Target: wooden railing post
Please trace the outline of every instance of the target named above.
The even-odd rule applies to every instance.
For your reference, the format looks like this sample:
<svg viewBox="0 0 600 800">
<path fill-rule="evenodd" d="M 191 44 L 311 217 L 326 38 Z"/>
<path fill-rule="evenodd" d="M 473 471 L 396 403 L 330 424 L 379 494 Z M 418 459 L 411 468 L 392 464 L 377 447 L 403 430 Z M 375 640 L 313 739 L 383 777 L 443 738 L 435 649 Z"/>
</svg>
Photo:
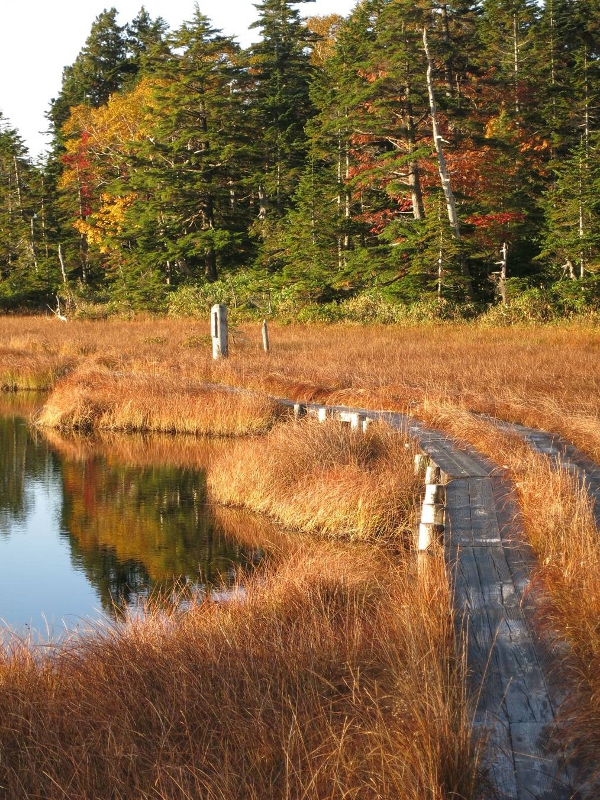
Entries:
<svg viewBox="0 0 600 800">
<path fill-rule="evenodd" d="M 417 453 L 414 457 L 414 472 L 415 476 L 419 476 L 424 475 L 427 468 L 429 464 L 429 456 L 423 453 Z"/>
<path fill-rule="evenodd" d="M 262 325 L 262 336 L 263 348 L 266 354 L 270 352 L 270 346 L 267 321 L 268 320 L 264 319 Z"/>
<path fill-rule="evenodd" d="M 228 357 L 228 336 L 227 309 L 224 304 L 217 304 L 212 307 L 211 312 L 211 329 L 213 353 L 213 359 L 225 358 Z"/>
<path fill-rule="evenodd" d="M 419 552 L 425 551 L 442 539 L 444 531 L 445 513 L 445 487 L 441 482 L 441 469 L 431 462 L 426 468 L 425 481 L 425 495 L 422 506 L 421 518 L 419 528 L 417 548 Z"/>
<path fill-rule="evenodd" d="M 294 416 L 296 419 L 307 416 L 307 409 L 306 404 L 302 403 L 294 403 Z"/>
</svg>

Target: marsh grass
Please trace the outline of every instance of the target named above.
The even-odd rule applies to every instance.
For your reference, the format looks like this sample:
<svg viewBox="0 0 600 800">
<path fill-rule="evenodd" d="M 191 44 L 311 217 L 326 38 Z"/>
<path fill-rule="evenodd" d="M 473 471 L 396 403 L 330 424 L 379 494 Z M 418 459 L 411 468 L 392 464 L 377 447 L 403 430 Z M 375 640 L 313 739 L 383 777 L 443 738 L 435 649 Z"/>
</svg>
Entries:
<svg viewBox="0 0 600 800">
<path fill-rule="evenodd" d="M 90 369 L 84 366 L 73 372 L 55 387 L 36 420 L 38 426 L 62 429 L 116 431 L 152 431 L 191 434 L 208 434 L 217 436 L 244 435 L 265 431 L 281 413 L 278 405 L 266 396 L 252 392 L 237 392 L 234 397 L 228 390 L 166 375 L 112 372 L 97 366 Z"/>
<path fill-rule="evenodd" d="M 413 470 L 414 445 L 384 425 L 371 425 L 366 434 L 355 432 L 333 420 L 323 423 L 307 418 L 276 426 L 264 437 L 236 442 L 213 461 L 207 480 L 209 494 L 221 504 L 244 506 L 265 513 L 286 525 L 322 535 L 353 539 L 392 538 L 399 542 L 410 541 L 415 502 L 420 486 Z"/>
<path fill-rule="evenodd" d="M 597 401 L 600 384 L 600 331 L 593 326 L 571 325 L 546 327 L 496 328 L 452 324 L 424 326 L 271 325 L 271 354 L 261 352 L 260 325 L 240 324 L 228 361 L 213 362 L 209 345 L 204 344 L 209 325 L 186 320 L 156 319 L 57 322 L 52 318 L 10 318 L 0 318 L 0 372 L 13 376 L 3 383 L 15 387 L 30 380 L 26 375 L 43 374 L 42 363 L 33 369 L 31 360 L 47 359 L 53 370 L 35 382 L 39 385 L 62 382 L 61 374 L 77 369 L 84 380 L 87 368 L 154 376 L 155 386 L 165 383 L 159 401 L 165 403 L 159 424 L 173 427 L 182 413 L 178 407 L 169 405 L 168 394 L 179 381 L 184 394 L 188 385 L 204 381 L 249 388 L 292 399 L 347 403 L 374 408 L 409 410 L 418 417 L 424 402 L 450 403 L 458 407 L 562 433 L 590 455 L 600 460 L 600 426 Z M 138 390 L 147 391 L 142 381 Z"/>
<path fill-rule="evenodd" d="M 464 662 L 455 649 L 450 598 L 442 564 L 420 579 L 405 565 L 391 565 L 377 549 L 314 544 L 291 555 L 277 570 L 264 573 L 245 587 L 245 593 L 225 604 L 201 603 L 184 612 L 151 613 L 65 643 L 48 658 L 15 639 L 0 660 L 0 784 L 5 800 L 32 798 L 217 798 L 221 800 L 293 798 L 437 799 L 473 797 L 477 780 L 476 754 L 470 735 L 464 685 Z"/>
<path fill-rule="evenodd" d="M 576 664 L 575 671 L 564 671 L 579 690 L 571 728 L 589 759 L 599 761 L 598 617 L 600 589 L 599 538 L 584 497 L 568 476 L 555 473 L 544 459 L 533 457 L 524 444 L 469 413 L 481 412 L 563 434 L 596 460 L 600 460 L 600 419 L 598 411 L 600 331 L 584 326 L 494 328 L 460 325 L 416 327 L 271 326 L 271 354 L 260 351 L 259 326 L 241 325 L 228 360 L 214 363 L 204 342 L 208 326 L 173 320 L 106 321 L 60 325 L 53 320 L 0 319 L 0 371 L 27 375 L 29 359 L 47 359 L 58 366 L 47 410 L 54 424 L 129 429 L 157 424 L 162 430 L 199 429 L 185 420 L 202 413 L 195 387 L 203 381 L 246 388 L 292 399 L 406 410 L 466 440 L 510 470 L 519 486 L 520 500 L 529 535 L 540 556 L 538 580 L 546 586 L 550 600 L 541 620 L 570 641 Z M 306 719 L 294 706 L 285 706 L 288 716 L 270 718 L 269 735 L 257 735 L 257 752 L 264 752 L 266 761 L 217 749 L 225 777 L 218 783 L 191 767 L 171 766 L 159 778 L 152 768 L 160 759 L 144 756 L 155 781 L 153 790 L 132 779 L 138 797 L 169 796 L 175 783 L 181 787 L 174 796 L 234 797 L 241 776 L 266 775 L 260 792 L 251 779 L 246 797 L 449 797 L 457 781 L 448 779 L 448 733 L 465 709 L 445 717 L 439 702 L 445 684 L 425 668 L 433 729 L 414 735 L 420 750 L 428 752 L 418 772 L 413 757 L 416 751 L 403 737 L 394 739 L 391 755 L 379 742 L 360 735 L 372 759 L 380 758 L 380 766 L 360 771 L 353 722 L 337 731 L 328 745 L 302 737 L 294 719 Z M 350 538 L 407 535 L 408 522 L 397 517 L 379 483 L 391 486 L 401 506 L 404 500 L 393 459 L 382 445 L 340 443 L 333 428 L 276 427 L 266 437 L 240 443 L 235 455 L 222 458 L 210 489 L 216 498 L 235 506 L 244 502 L 294 526 L 331 535 L 341 531 Z M 140 738 L 136 732 L 135 748 L 105 721 L 93 741 L 114 742 L 123 771 L 137 769 Z M 421 604 L 404 582 L 402 591 L 423 611 L 423 619 L 410 618 L 398 599 L 403 623 L 427 629 L 437 618 L 438 607 L 425 593 Z M 415 667 L 403 665 L 413 705 L 407 701 L 407 717 L 416 732 L 426 729 L 412 716 L 421 706 Z M 87 740 L 75 749 L 90 775 L 113 770 L 109 762 L 87 756 L 95 750 Z M 273 419 L 260 408 L 247 410 L 235 430 L 265 430 Z M 164 742 L 178 726 L 165 711 L 154 717 L 149 713 Z M 212 741 L 201 738 L 203 750 L 193 752 L 193 763 L 211 763 Z M 301 752 L 321 754 L 299 780 Z M 461 769 L 470 787 L 472 760 L 454 760 L 453 776 Z M 398 639 L 416 664 L 431 663 L 405 639 Z M 275 751 L 281 755 L 279 770 L 260 772 Z M 242 395 L 228 396 L 223 413 L 230 417 Z M 385 765 L 396 765 L 408 782 L 395 782 Z M 184 724 L 183 748 L 197 747 Z M 218 613 L 210 608 L 193 614 L 209 621 Z M 368 731 L 380 730 L 376 717 L 366 717 Z M 171 392 L 180 393 L 185 401 L 171 403 Z M 69 796 L 55 788 L 42 796 Z M 219 645 L 234 663 L 228 643 Z M 315 453 L 330 454 L 318 465 Z M 110 797 L 129 797 L 119 788 Z M 348 778 L 355 769 L 360 786 Z M 55 774 L 45 763 L 42 774 Z M 244 752 L 236 735 L 230 740 Z M 284 737 L 292 749 L 281 750 Z"/>
</svg>

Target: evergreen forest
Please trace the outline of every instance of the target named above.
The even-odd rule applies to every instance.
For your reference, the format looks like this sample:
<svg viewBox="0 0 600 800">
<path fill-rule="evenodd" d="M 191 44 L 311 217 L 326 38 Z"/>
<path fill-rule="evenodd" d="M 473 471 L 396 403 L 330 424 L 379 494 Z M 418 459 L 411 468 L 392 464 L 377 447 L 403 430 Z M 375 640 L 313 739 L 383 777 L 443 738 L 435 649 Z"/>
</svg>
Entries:
<svg viewBox="0 0 600 800">
<path fill-rule="evenodd" d="M 176 31 L 142 9 L 129 24 L 119 25 L 115 7 L 98 15 L 75 62 L 64 69 L 61 89 L 46 112 L 52 143 L 45 157 L 34 162 L 12 122 L 0 115 L 0 309 L 55 310 L 72 315 L 158 311 L 184 315 L 202 313 L 212 302 L 225 302 L 239 312 L 302 319 L 396 320 L 403 316 L 452 317 L 494 312 L 548 318 L 598 311 L 600 301 L 600 0 L 360 0 L 348 16 L 309 16 L 310 0 L 259 0 L 254 44 L 246 49 L 214 28 L 198 6 Z"/>
</svg>

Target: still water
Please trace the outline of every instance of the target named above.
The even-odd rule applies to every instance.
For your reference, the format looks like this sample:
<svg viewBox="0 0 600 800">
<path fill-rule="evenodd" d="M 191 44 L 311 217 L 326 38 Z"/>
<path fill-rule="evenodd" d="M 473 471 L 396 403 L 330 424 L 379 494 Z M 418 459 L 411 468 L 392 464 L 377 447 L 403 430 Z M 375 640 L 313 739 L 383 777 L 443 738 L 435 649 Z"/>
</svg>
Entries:
<svg viewBox="0 0 600 800">
<path fill-rule="evenodd" d="M 228 446 L 224 443 L 178 442 L 167 437 L 124 437 L 105 440 L 70 439 L 51 434 L 49 439 L 31 430 L 24 418 L 0 415 L 0 455 L 3 467 L 0 477 L 0 619 L 13 630 L 45 639 L 60 636 L 62 632 L 117 613 L 151 594 L 171 594 L 174 587 L 188 586 L 193 592 L 224 591 L 233 584 L 239 567 L 250 568 L 264 557 L 261 522 L 242 512 L 213 508 L 206 502 L 205 470 L 197 468 L 211 448 Z"/>
</svg>

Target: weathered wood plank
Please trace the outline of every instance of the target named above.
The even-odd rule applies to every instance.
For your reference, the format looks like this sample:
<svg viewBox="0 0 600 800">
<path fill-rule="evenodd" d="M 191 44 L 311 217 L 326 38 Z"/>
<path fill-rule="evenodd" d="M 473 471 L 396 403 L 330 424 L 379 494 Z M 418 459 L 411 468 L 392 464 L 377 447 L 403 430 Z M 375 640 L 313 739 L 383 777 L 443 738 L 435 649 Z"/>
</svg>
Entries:
<svg viewBox="0 0 600 800">
<path fill-rule="evenodd" d="M 476 719 L 475 724 L 476 729 L 485 740 L 486 745 L 482 759 L 482 767 L 491 788 L 490 794 L 496 800 L 517 800 L 518 796 L 517 778 L 512 749 L 512 742 L 509 725 L 487 714 L 481 719 Z"/>
<path fill-rule="evenodd" d="M 484 591 L 489 587 L 512 583 L 512 577 L 503 548 L 499 545 L 489 545 L 491 546 L 477 548 L 474 553 L 479 573 L 481 585 Z"/>
<path fill-rule="evenodd" d="M 464 478 L 469 477 L 469 471 L 464 469 L 451 455 L 448 451 L 437 443 L 425 439 L 421 441 L 421 448 L 429 454 L 438 466 L 451 478 Z"/>
<path fill-rule="evenodd" d="M 573 796 L 568 776 L 562 767 L 556 753 L 550 751 L 548 745 L 554 734 L 552 726 L 536 723 L 515 723 L 510 725 L 510 732 L 518 789 L 518 800 L 568 800 Z"/>
<path fill-rule="evenodd" d="M 452 479 L 446 486 L 446 504 L 454 510 L 464 509 L 468 510 L 470 515 L 470 494 L 467 480 L 463 479 Z"/>
<path fill-rule="evenodd" d="M 471 477 L 468 482 L 470 501 L 472 507 L 484 508 L 494 512 L 493 494 L 493 490 L 490 477 L 486 476 L 485 478 Z"/>
</svg>

